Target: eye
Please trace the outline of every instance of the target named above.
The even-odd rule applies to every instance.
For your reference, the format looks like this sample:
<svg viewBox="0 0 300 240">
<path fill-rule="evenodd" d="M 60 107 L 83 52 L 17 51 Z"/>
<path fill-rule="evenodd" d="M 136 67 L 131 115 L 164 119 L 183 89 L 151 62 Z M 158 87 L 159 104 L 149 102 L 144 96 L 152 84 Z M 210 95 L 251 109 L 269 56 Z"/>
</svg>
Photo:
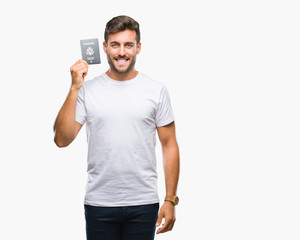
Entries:
<svg viewBox="0 0 300 240">
<path fill-rule="evenodd" d="M 126 45 L 128 48 L 134 47 L 132 46 L 134 45 L 130 43 Z"/>
<path fill-rule="evenodd" d="M 112 42 L 111 47 L 117 47 L 118 46 L 117 43 L 113 43 Z"/>
</svg>

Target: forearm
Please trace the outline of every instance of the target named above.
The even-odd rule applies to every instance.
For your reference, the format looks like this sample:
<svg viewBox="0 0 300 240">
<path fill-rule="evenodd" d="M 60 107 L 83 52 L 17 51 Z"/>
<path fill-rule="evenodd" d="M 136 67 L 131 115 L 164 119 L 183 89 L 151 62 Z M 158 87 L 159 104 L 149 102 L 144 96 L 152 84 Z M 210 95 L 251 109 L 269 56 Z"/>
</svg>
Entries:
<svg viewBox="0 0 300 240">
<path fill-rule="evenodd" d="M 69 93 L 64 103 L 59 112 L 54 125 L 55 136 L 54 140 L 56 144 L 60 147 L 63 147 L 68 145 L 73 141 L 75 133 L 75 122 L 76 106 L 78 94 L 78 90 L 75 90 L 71 88 Z"/>
<path fill-rule="evenodd" d="M 179 154 L 179 149 L 177 143 L 172 144 L 174 145 L 163 147 L 164 170 L 165 176 L 166 196 L 175 196 L 177 191 L 177 187 L 179 178 L 180 165 Z"/>
</svg>

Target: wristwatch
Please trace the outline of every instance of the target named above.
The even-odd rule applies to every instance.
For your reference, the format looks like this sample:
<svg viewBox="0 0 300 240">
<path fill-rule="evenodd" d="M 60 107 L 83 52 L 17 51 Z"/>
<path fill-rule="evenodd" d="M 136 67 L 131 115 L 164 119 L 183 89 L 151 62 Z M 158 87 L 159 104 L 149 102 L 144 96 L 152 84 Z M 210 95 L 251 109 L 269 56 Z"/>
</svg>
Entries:
<svg viewBox="0 0 300 240">
<path fill-rule="evenodd" d="M 166 196 L 165 199 L 165 201 L 169 201 L 175 206 L 176 204 L 177 206 L 179 202 L 179 198 L 176 196 Z"/>
</svg>

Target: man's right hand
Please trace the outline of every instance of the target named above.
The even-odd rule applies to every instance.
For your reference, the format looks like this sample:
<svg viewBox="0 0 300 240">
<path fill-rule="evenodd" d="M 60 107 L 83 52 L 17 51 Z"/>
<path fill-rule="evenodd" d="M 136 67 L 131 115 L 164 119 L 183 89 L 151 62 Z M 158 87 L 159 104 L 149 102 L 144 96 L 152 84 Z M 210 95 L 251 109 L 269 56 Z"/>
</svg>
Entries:
<svg viewBox="0 0 300 240">
<path fill-rule="evenodd" d="M 85 61 L 81 59 L 79 59 L 76 63 L 72 65 L 70 69 L 72 78 L 72 84 L 71 88 L 78 90 L 82 87 L 84 79 L 88 72 L 88 63 Z"/>
</svg>

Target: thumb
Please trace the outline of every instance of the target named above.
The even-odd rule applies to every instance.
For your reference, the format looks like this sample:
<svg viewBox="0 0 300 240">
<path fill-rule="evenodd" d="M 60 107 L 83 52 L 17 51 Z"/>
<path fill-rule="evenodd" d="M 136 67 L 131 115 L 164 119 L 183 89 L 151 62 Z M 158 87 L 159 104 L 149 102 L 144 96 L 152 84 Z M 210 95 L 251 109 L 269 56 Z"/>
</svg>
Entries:
<svg viewBox="0 0 300 240">
<path fill-rule="evenodd" d="M 156 222 L 156 227 L 160 226 L 162 221 L 163 216 L 160 212 L 158 218 Z"/>
</svg>

